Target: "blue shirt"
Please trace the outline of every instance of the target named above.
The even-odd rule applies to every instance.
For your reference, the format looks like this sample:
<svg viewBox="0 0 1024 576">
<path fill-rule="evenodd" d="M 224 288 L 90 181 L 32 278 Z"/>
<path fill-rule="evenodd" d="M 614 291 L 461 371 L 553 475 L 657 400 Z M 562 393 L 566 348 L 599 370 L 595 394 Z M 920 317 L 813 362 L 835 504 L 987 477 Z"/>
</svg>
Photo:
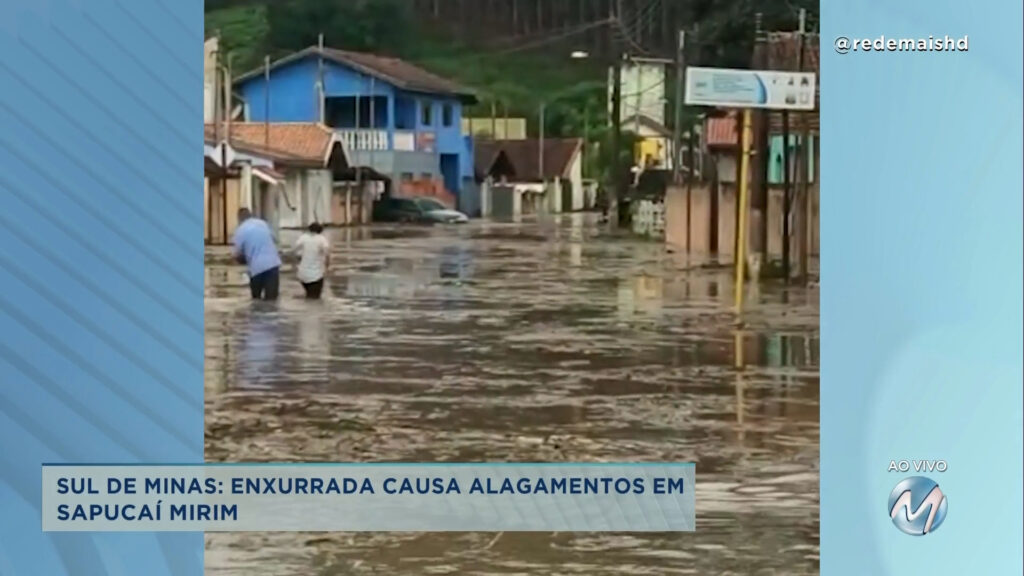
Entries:
<svg viewBox="0 0 1024 576">
<path fill-rule="evenodd" d="M 234 256 L 244 255 L 249 275 L 254 276 L 272 269 L 280 267 L 282 263 L 270 228 L 265 221 L 251 217 L 244 221 L 236 230 L 234 237 Z"/>
</svg>

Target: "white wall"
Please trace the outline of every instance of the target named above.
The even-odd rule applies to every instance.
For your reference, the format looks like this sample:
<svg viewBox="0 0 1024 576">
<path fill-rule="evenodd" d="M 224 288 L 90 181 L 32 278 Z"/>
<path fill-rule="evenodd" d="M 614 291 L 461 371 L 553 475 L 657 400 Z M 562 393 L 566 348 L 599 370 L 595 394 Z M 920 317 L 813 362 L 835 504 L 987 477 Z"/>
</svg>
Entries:
<svg viewBox="0 0 1024 576">
<path fill-rule="evenodd" d="M 572 188 L 572 210 L 582 210 L 584 207 L 584 196 L 582 170 L 582 153 L 577 153 L 570 165 L 569 174 L 569 178 Z"/>
<path fill-rule="evenodd" d="M 480 199 L 481 217 L 488 218 L 491 216 L 491 208 L 492 204 L 491 197 L 491 188 L 493 184 L 492 179 L 488 178 L 484 182 L 480 184 L 479 189 Z"/>
<path fill-rule="evenodd" d="M 333 189 L 332 173 L 328 170 L 287 170 L 286 181 L 277 203 L 277 212 L 279 216 L 279 226 L 283 228 L 304 228 L 314 221 L 322 223 L 331 223 L 331 204 Z"/>
<path fill-rule="evenodd" d="M 308 170 L 306 173 L 305 198 L 308 208 L 305 221 L 300 226 L 307 226 L 315 221 L 322 223 L 331 223 L 331 201 L 333 190 L 333 180 L 331 170 Z"/>
<path fill-rule="evenodd" d="M 278 225 L 282 228 L 297 228 L 302 226 L 303 171 L 286 171 L 286 180 L 283 187 L 279 187 L 280 191 L 276 203 L 278 218 Z"/>
<path fill-rule="evenodd" d="M 665 93 L 666 65 L 662 63 L 624 63 L 621 72 L 621 92 L 622 96 L 620 121 L 624 122 L 629 118 L 639 113 L 647 116 L 662 124 L 665 124 Z M 608 74 L 608 109 L 610 114 L 612 107 L 611 101 L 613 82 L 613 71 L 609 67 Z"/>
</svg>

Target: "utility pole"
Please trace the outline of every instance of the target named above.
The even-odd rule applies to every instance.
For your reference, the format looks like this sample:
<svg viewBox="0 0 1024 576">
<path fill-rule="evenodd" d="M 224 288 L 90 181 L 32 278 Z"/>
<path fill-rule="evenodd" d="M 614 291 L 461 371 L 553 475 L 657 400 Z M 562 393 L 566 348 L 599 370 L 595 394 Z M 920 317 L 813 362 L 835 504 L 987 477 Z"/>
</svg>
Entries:
<svg viewBox="0 0 1024 576">
<path fill-rule="evenodd" d="M 737 203 L 737 228 L 735 258 L 735 312 L 737 316 L 742 315 L 744 295 L 744 283 L 746 271 L 748 216 L 749 212 L 748 197 L 748 185 L 751 132 L 751 112 L 748 108 L 743 110 L 740 136 L 741 140 L 740 175 Z"/>
<path fill-rule="evenodd" d="M 791 157 L 789 152 L 790 144 L 790 133 L 789 110 L 782 110 L 782 117 L 783 142 L 782 153 L 783 175 L 783 208 L 782 215 L 783 219 L 782 248 L 782 265 L 785 283 L 789 282 L 791 270 L 790 237 L 791 232 L 790 219 L 792 201 L 791 186 Z M 767 213 L 764 219 L 767 223 Z"/>
<path fill-rule="evenodd" d="M 752 176 L 753 188 L 752 192 L 761 213 L 760 245 L 764 261 L 768 260 L 768 250 L 769 228 L 768 224 L 769 188 L 769 167 L 770 159 L 769 148 L 771 127 L 770 122 L 771 115 L 766 109 L 756 111 L 756 120 L 753 131 L 755 135 L 752 154 L 756 162 Z M 762 13 L 756 13 L 755 21 L 754 69 L 762 70 L 768 68 L 768 46 L 762 26 Z"/>
<path fill-rule="evenodd" d="M 227 241 L 230 233 L 228 227 L 227 201 L 228 195 L 227 184 L 229 169 L 227 157 L 227 151 L 231 138 L 230 108 L 231 104 L 232 83 L 231 72 L 231 54 L 227 53 L 226 63 L 223 67 L 223 79 L 221 87 L 223 91 L 223 108 L 221 114 L 224 123 L 223 140 L 221 150 L 221 166 L 222 170 L 221 189 L 223 231 L 225 241 Z"/>
<path fill-rule="evenodd" d="M 811 200 L 808 184 L 808 166 L 806 162 L 810 151 L 809 143 L 807 113 L 800 113 L 800 133 L 797 151 L 797 176 L 799 184 L 799 196 L 800 202 L 798 206 L 799 218 L 798 237 L 799 255 L 799 276 L 803 282 L 809 277 L 809 259 L 810 249 L 809 242 L 811 235 Z M 798 72 L 804 72 L 804 60 L 806 29 L 806 10 L 801 8 L 799 21 L 798 54 Z"/>
<path fill-rule="evenodd" d="M 589 139 L 590 100 L 589 97 L 584 106 L 583 131 L 583 144 L 581 174 L 582 179 L 588 177 L 588 164 L 590 144 Z"/>
<path fill-rule="evenodd" d="M 324 35 L 321 33 L 318 38 L 318 92 L 317 90 L 319 121 L 321 125 L 325 125 L 325 112 L 326 104 L 324 80 L 324 63 L 323 59 L 324 51 Z"/>
<path fill-rule="evenodd" d="M 622 215 L 618 214 L 619 208 L 619 202 L 623 195 L 620 152 L 621 130 L 621 72 L 622 58 L 614 32 L 615 28 L 614 24 L 621 14 L 621 0 L 616 0 L 617 9 L 613 9 L 607 30 L 612 70 L 612 96 L 611 125 L 612 129 L 610 150 L 611 162 L 610 168 L 612 192 L 609 199 L 610 210 L 614 215 L 615 227 L 622 221 Z"/>
<path fill-rule="evenodd" d="M 697 125 L 692 120 L 689 122 L 688 137 L 688 171 L 686 189 L 686 228 L 687 232 L 686 245 L 686 250 L 689 255 L 691 251 L 692 235 L 692 191 L 694 179 L 696 175 L 695 148 L 695 142 L 694 133 Z M 685 63 L 685 46 L 681 45 L 680 50 L 681 55 L 679 59 Z M 693 38 L 696 38 L 698 34 L 698 25 L 694 24 L 694 29 Z M 682 97 L 681 92 L 676 97 Z M 685 75 L 685 67 L 683 71 Z"/>
<path fill-rule="evenodd" d="M 685 38 L 686 34 L 684 30 L 680 30 L 678 34 L 678 43 L 676 57 L 676 73 L 673 133 L 673 157 L 672 162 L 673 184 L 678 185 L 680 180 L 681 144 L 682 102 L 683 98 L 685 70 Z"/>
</svg>

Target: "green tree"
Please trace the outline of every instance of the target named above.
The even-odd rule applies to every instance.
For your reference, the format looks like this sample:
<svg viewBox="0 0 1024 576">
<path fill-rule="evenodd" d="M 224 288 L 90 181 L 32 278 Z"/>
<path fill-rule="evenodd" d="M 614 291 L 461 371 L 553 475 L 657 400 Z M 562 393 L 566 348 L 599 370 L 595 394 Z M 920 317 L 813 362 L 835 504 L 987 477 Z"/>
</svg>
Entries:
<svg viewBox="0 0 1024 576">
<path fill-rule="evenodd" d="M 410 3 L 398 0 L 280 0 L 267 3 L 267 19 L 269 23 L 268 46 L 271 52 L 286 53 L 315 45 L 321 33 L 325 35 L 325 43 L 334 48 L 392 54 L 400 54 L 414 42 L 414 29 Z"/>
</svg>

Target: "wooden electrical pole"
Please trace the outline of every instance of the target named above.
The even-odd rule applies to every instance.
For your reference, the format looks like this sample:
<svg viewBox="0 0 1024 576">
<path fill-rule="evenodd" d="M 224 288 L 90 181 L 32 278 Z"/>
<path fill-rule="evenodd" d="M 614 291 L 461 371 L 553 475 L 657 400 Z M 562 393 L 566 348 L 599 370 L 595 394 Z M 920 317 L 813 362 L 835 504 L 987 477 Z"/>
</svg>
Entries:
<svg viewBox="0 0 1024 576">
<path fill-rule="evenodd" d="M 768 249 L 769 228 L 768 223 L 769 189 L 769 167 L 770 159 L 769 148 L 770 138 L 769 134 L 771 127 L 770 123 L 771 115 L 768 110 L 762 109 L 756 112 L 756 120 L 753 131 L 755 135 L 752 154 L 755 162 L 752 177 L 752 196 L 757 199 L 757 204 L 761 213 L 760 246 L 765 261 L 769 260 Z M 768 50 L 769 46 L 762 28 L 762 14 L 758 12 L 755 16 L 755 40 L 753 69 L 763 70 L 768 67 Z"/>
<path fill-rule="evenodd" d="M 797 235 L 799 251 L 799 276 L 802 281 L 806 281 L 809 276 L 809 265 L 811 226 L 811 200 L 808 184 L 808 154 L 813 152 L 809 145 L 807 113 L 800 113 L 800 122 L 799 139 L 797 151 L 797 176 L 799 184 L 798 225 Z M 804 55 L 806 47 L 806 10 L 801 8 L 800 13 L 798 45 L 798 71 L 804 72 Z"/>
<path fill-rule="evenodd" d="M 788 110 L 782 110 L 782 124 L 783 138 L 782 153 L 783 175 L 783 198 L 782 223 L 783 227 L 782 238 L 782 265 L 785 283 L 789 281 L 791 268 L 790 247 L 790 236 L 791 232 L 790 217 L 792 201 L 791 186 L 791 156 L 789 152 L 790 144 L 790 119 Z M 766 225 L 768 221 L 766 211 L 765 216 Z"/>
<path fill-rule="evenodd" d="M 612 75 L 611 139 L 610 148 L 611 162 L 610 166 L 611 174 L 611 183 L 610 206 L 614 215 L 613 222 L 616 227 L 622 221 L 623 215 L 619 213 L 619 204 L 624 195 L 623 186 L 623 178 L 620 154 L 621 136 L 621 93 L 622 55 L 615 37 L 615 22 L 621 15 L 621 0 L 615 3 L 618 9 L 613 8 L 610 21 L 606 27 L 610 51 Z"/>
<path fill-rule="evenodd" d="M 673 184 L 678 185 L 680 181 L 681 165 L 681 132 L 685 66 L 685 46 L 686 32 L 681 29 L 678 33 L 678 42 L 676 54 L 676 76 L 675 81 L 673 134 L 672 151 L 672 166 Z"/>
</svg>

